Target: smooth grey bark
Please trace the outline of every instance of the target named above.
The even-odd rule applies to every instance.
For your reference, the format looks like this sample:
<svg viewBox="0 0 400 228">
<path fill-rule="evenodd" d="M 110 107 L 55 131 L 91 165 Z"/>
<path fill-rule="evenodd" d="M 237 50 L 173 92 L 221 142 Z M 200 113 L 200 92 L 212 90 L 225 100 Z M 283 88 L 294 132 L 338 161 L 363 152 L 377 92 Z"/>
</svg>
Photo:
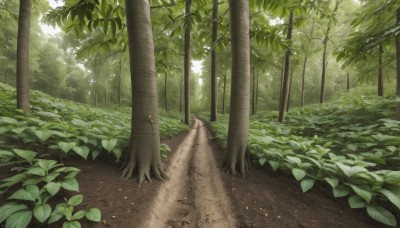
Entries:
<svg viewBox="0 0 400 228">
<path fill-rule="evenodd" d="M 184 119 L 184 123 L 188 125 L 190 121 L 189 117 L 190 113 L 190 57 L 191 53 L 190 52 L 191 27 L 190 18 L 190 13 L 192 1 L 190 0 L 186 0 L 185 7 L 185 23 L 184 44 L 185 45 L 184 50 L 185 54 L 184 55 L 184 104 L 185 102 L 184 108 L 185 112 Z"/>
<path fill-rule="evenodd" d="M 383 48 L 382 44 L 379 44 L 379 60 L 378 77 L 378 96 L 383 96 L 384 92 L 383 81 L 383 64 L 382 60 L 383 52 Z"/>
<path fill-rule="evenodd" d="M 301 94 L 301 107 L 303 107 L 305 103 L 305 77 L 306 69 L 308 58 L 307 54 L 306 56 L 305 54 L 303 65 L 302 77 Z"/>
<path fill-rule="evenodd" d="M 26 113 L 30 113 L 30 107 L 29 92 L 30 88 L 29 65 L 29 47 L 30 25 L 30 20 L 32 4 L 32 0 L 20 0 L 18 27 L 17 50 L 17 56 L 16 73 L 17 85 L 16 89 L 17 93 L 17 108 L 22 110 Z"/>
<path fill-rule="evenodd" d="M 225 152 L 224 167 L 227 172 L 235 176 L 238 171 L 242 175 L 246 175 L 248 172 L 248 148 L 249 126 L 249 118 L 250 74 L 250 49 L 249 26 L 249 4 L 248 0 L 229 0 L 230 18 L 231 43 L 232 57 L 232 71 L 231 88 L 230 111 L 228 135 L 226 150 Z"/>
<path fill-rule="evenodd" d="M 126 16 L 130 62 L 132 91 L 132 112 L 131 133 L 128 153 L 126 161 L 123 168 L 122 177 L 127 179 L 137 175 L 139 186 L 145 178 L 151 183 L 151 173 L 157 180 L 166 178 L 164 171 L 164 166 L 161 160 L 160 149 L 160 137 L 159 126 L 158 109 L 157 88 L 153 38 L 150 13 L 150 5 L 148 0 L 136 0 L 134 1 L 125 1 Z"/>
<path fill-rule="evenodd" d="M 254 115 L 255 115 L 256 111 L 256 78 L 255 67 L 253 64 L 252 71 L 252 87 L 251 104 L 251 114 Z"/>
<path fill-rule="evenodd" d="M 290 78 L 289 83 L 288 96 L 286 108 L 286 112 L 289 112 L 291 99 L 292 81 L 293 82 L 294 67 L 292 63 Z"/>
<path fill-rule="evenodd" d="M 225 105 L 226 89 L 226 81 L 227 73 L 226 70 L 224 75 L 223 82 L 223 90 L 222 105 L 222 114 L 225 114 Z"/>
<path fill-rule="evenodd" d="M 279 110 L 278 121 L 281 122 L 283 121 L 284 115 L 286 109 L 287 103 L 288 94 L 289 86 L 289 70 L 291 62 L 290 60 L 291 56 L 291 52 L 290 48 L 287 48 L 285 56 L 285 61 L 284 65 L 285 65 L 284 69 L 283 80 L 281 90 L 281 96 Z M 294 17 L 293 13 L 293 9 L 290 10 L 289 18 L 287 35 L 286 40 L 291 40 L 292 38 L 293 24 Z"/>
<path fill-rule="evenodd" d="M 400 99 L 400 34 L 397 34 L 396 39 L 396 61 L 397 73 L 396 94 L 398 99 Z M 396 119 L 400 121 L 400 102 L 397 102 Z M 400 7 L 396 12 L 396 20 L 397 24 L 400 24 Z"/>
<path fill-rule="evenodd" d="M 212 39 L 211 68 L 211 105 L 210 122 L 216 121 L 217 119 L 217 47 L 218 25 L 218 0 L 213 0 L 212 27 Z"/>
<path fill-rule="evenodd" d="M 166 113 L 169 113 L 168 95 L 168 89 L 167 91 L 168 85 L 168 74 L 165 74 L 164 89 L 164 95 L 165 99 L 164 100 L 165 104 L 163 105 L 165 105 L 165 109 Z"/>
<path fill-rule="evenodd" d="M 325 36 L 323 42 L 323 47 L 322 66 L 321 86 L 320 95 L 320 102 L 321 104 L 324 103 L 325 99 L 325 88 L 326 78 L 327 58 L 327 48 L 329 37 L 329 36 L 333 21 L 333 18 L 330 18 L 328 22 L 327 31 L 326 29 Z M 335 6 L 333 13 L 334 14 L 336 13 L 339 7 L 341 0 L 337 0 Z"/>
</svg>

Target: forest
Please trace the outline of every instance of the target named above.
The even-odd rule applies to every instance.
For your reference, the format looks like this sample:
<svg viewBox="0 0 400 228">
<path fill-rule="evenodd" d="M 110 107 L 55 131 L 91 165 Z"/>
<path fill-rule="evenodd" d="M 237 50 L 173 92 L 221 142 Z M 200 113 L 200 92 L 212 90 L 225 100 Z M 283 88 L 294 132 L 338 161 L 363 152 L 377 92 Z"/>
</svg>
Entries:
<svg viewBox="0 0 400 228">
<path fill-rule="evenodd" d="M 0 0 L 0 228 L 51 227 L 73 228 L 88 227 L 388 227 L 397 227 L 400 220 L 400 2 L 392 0 L 57 0 Z"/>
</svg>

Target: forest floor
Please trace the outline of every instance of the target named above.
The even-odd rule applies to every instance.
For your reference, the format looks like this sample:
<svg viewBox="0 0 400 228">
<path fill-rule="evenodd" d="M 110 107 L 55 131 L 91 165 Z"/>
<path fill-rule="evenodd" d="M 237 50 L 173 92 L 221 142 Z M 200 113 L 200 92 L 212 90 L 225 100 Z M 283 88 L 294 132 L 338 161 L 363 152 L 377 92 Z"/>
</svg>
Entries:
<svg viewBox="0 0 400 228">
<path fill-rule="evenodd" d="M 86 161 L 79 159 L 73 159 L 65 161 L 66 165 L 72 165 L 82 170 L 78 177 L 81 192 L 84 196 L 83 207 L 98 207 L 102 212 L 102 222 L 97 224 L 83 222 L 83 227 L 141 227 L 148 228 L 205 227 L 306 227 L 381 227 L 383 226 L 360 212 L 349 208 L 346 200 L 334 199 L 331 192 L 322 185 L 318 185 L 306 193 L 302 193 L 301 189 L 295 179 L 281 173 L 274 173 L 266 168 L 252 166 L 250 174 L 246 178 L 238 177 L 233 177 L 220 170 L 219 166 L 222 161 L 222 150 L 212 141 L 212 137 L 207 127 L 202 121 L 195 119 L 190 132 L 162 141 L 170 146 L 172 150 L 166 163 L 169 180 L 152 183 L 144 183 L 140 189 L 135 181 L 125 181 L 120 178 L 120 174 L 115 166 L 104 161 Z"/>
</svg>

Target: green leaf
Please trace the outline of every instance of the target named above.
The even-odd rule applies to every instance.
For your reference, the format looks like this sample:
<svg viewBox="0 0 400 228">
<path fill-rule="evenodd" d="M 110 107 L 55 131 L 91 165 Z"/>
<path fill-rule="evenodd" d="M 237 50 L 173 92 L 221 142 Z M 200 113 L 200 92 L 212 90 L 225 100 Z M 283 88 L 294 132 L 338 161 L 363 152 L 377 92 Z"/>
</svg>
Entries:
<svg viewBox="0 0 400 228">
<path fill-rule="evenodd" d="M 355 174 L 362 172 L 367 172 L 369 171 L 365 168 L 360 166 L 355 166 L 351 167 L 343 164 L 344 163 L 339 162 L 337 163 L 336 164 L 338 168 L 348 177 L 350 177 L 354 175 Z"/>
<path fill-rule="evenodd" d="M 263 157 L 259 159 L 259 163 L 262 167 L 264 165 L 267 159 L 264 157 Z"/>
<path fill-rule="evenodd" d="M 7 218 L 5 226 L 7 228 L 26 228 L 29 224 L 32 218 L 32 211 L 21 211 L 13 214 Z"/>
<path fill-rule="evenodd" d="M 356 194 L 362 198 L 367 202 L 368 202 L 369 205 L 370 202 L 372 197 L 372 193 L 369 191 L 361 187 L 354 185 L 350 184 L 350 186 Z"/>
<path fill-rule="evenodd" d="M 81 195 L 77 195 L 72 197 L 68 200 L 67 204 L 72 206 L 76 206 L 82 203 L 83 199 L 83 196 Z"/>
<path fill-rule="evenodd" d="M 81 210 L 77 212 L 72 216 L 72 220 L 77 220 L 81 219 L 85 216 L 86 212 L 85 210 Z"/>
<path fill-rule="evenodd" d="M 34 209 L 33 210 L 33 214 L 36 219 L 42 223 L 44 223 L 44 221 L 48 219 L 52 211 L 52 210 L 49 204 L 44 204 L 42 205 L 36 205 Z"/>
<path fill-rule="evenodd" d="M 11 203 L 7 203 L 0 207 L 0 224 L 2 224 L 8 217 L 14 213 L 29 208 L 24 204 L 20 204 L 13 202 L 9 202 Z"/>
<path fill-rule="evenodd" d="M 77 221 L 66 221 L 68 222 L 64 222 L 62 228 L 81 228 L 81 224 Z"/>
<path fill-rule="evenodd" d="M 46 171 L 47 171 L 55 167 L 56 167 L 57 161 L 53 160 L 39 159 L 36 161 L 37 165 L 38 165 Z"/>
<path fill-rule="evenodd" d="M 29 163 L 32 164 L 33 159 L 36 157 L 37 153 L 32 151 L 27 150 L 13 149 L 14 153 Z"/>
<path fill-rule="evenodd" d="M 62 218 L 63 216 L 64 215 L 60 213 L 56 210 L 54 210 L 50 217 L 48 221 L 49 224 L 56 222 Z"/>
<path fill-rule="evenodd" d="M 303 170 L 298 168 L 294 168 L 293 170 L 292 168 L 292 172 L 297 181 L 299 181 L 303 179 L 306 175 L 306 172 Z"/>
<path fill-rule="evenodd" d="M 350 192 L 350 190 L 344 186 L 340 185 L 337 186 L 337 187 L 333 189 L 333 191 L 334 197 L 339 198 L 337 197 L 342 197 L 347 196 Z"/>
<path fill-rule="evenodd" d="M 308 179 L 303 179 L 300 184 L 301 184 L 302 191 L 305 193 L 306 192 L 310 190 L 313 186 L 315 182 L 315 180 L 314 179 L 306 178 Z"/>
<path fill-rule="evenodd" d="M 31 167 L 33 168 L 29 168 L 26 172 L 27 174 L 31 174 L 44 177 L 46 174 L 45 170 L 43 168 L 39 167 Z"/>
<path fill-rule="evenodd" d="M 76 146 L 76 142 L 59 142 L 58 145 L 60 148 L 64 153 L 68 153 L 70 150 Z"/>
<path fill-rule="evenodd" d="M 115 148 L 117 141 L 117 139 L 111 139 L 109 140 L 103 139 L 101 142 L 102 145 L 104 149 L 105 149 L 109 152 L 110 152 Z"/>
<path fill-rule="evenodd" d="M 89 153 L 90 152 L 88 147 L 87 146 L 83 146 L 79 147 L 80 146 L 76 146 L 71 149 L 86 160 Z"/>
<path fill-rule="evenodd" d="M 294 164 L 300 165 L 301 163 L 301 159 L 297 157 L 290 156 L 286 156 L 286 157 L 288 160 L 290 162 Z"/>
<path fill-rule="evenodd" d="M 369 216 L 378 221 L 390 226 L 396 227 L 397 224 L 395 216 L 390 212 L 384 208 L 380 206 L 375 205 L 369 206 L 371 205 L 367 205 L 366 209 Z"/>
<path fill-rule="evenodd" d="M 35 201 L 39 196 L 39 188 L 35 185 L 29 185 L 24 188 L 20 189 L 10 196 L 8 199 L 26 200 L 31 201 Z"/>
<path fill-rule="evenodd" d="M 362 208 L 366 207 L 367 204 L 366 204 L 365 200 L 357 195 L 353 195 L 348 198 L 348 202 L 351 208 Z"/>
<path fill-rule="evenodd" d="M 47 183 L 45 187 L 49 193 L 53 196 L 58 193 L 61 187 L 61 183 L 60 183 L 51 182 Z"/>
<path fill-rule="evenodd" d="M 50 136 L 51 136 L 49 132 L 47 131 L 39 130 L 35 130 L 33 131 L 36 136 L 37 136 L 39 140 L 43 142 L 47 141 Z"/>
<path fill-rule="evenodd" d="M 88 220 L 95 222 L 100 222 L 101 220 L 101 213 L 99 209 L 95 208 L 90 208 L 92 209 L 88 210 L 85 216 Z"/>
<path fill-rule="evenodd" d="M 279 168 L 280 165 L 279 162 L 273 161 L 269 161 L 269 163 L 272 169 L 275 171 Z"/>
<path fill-rule="evenodd" d="M 400 199 L 397 195 L 390 191 L 386 189 L 380 189 L 379 192 L 381 193 L 392 203 L 399 209 L 400 209 Z"/>
<path fill-rule="evenodd" d="M 90 152 L 93 152 L 91 153 L 92 155 L 92 159 L 95 160 L 98 156 L 100 153 L 98 150 L 94 150 Z"/>
<path fill-rule="evenodd" d="M 79 190 L 79 185 L 76 179 L 74 178 L 67 178 L 69 179 L 65 179 L 61 184 L 62 184 L 62 188 L 66 189 L 67 190 L 74 191 L 78 192 Z"/>
<path fill-rule="evenodd" d="M 339 182 L 338 178 L 334 177 L 330 177 L 332 178 L 324 178 L 325 181 L 333 188 L 335 188 L 339 183 Z"/>
</svg>

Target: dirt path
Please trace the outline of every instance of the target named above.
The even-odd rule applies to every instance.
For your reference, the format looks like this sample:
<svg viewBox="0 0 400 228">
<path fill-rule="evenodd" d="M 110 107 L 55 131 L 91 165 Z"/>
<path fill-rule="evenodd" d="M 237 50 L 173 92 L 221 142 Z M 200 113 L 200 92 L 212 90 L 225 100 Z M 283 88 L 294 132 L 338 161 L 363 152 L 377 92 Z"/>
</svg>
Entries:
<svg viewBox="0 0 400 228">
<path fill-rule="evenodd" d="M 168 168 L 167 173 L 170 178 L 168 181 L 164 181 L 159 187 L 146 219 L 137 227 L 182 227 L 186 226 L 195 227 L 236 227 L 236 222 L 230 200 L 224 187 L 220 175 L 220 171 L 217 167 L 207 136 L 207 131 L 202 122 L 196 119 L 191 130 L 171 159 L 171 164 Z"/>
</svg>

